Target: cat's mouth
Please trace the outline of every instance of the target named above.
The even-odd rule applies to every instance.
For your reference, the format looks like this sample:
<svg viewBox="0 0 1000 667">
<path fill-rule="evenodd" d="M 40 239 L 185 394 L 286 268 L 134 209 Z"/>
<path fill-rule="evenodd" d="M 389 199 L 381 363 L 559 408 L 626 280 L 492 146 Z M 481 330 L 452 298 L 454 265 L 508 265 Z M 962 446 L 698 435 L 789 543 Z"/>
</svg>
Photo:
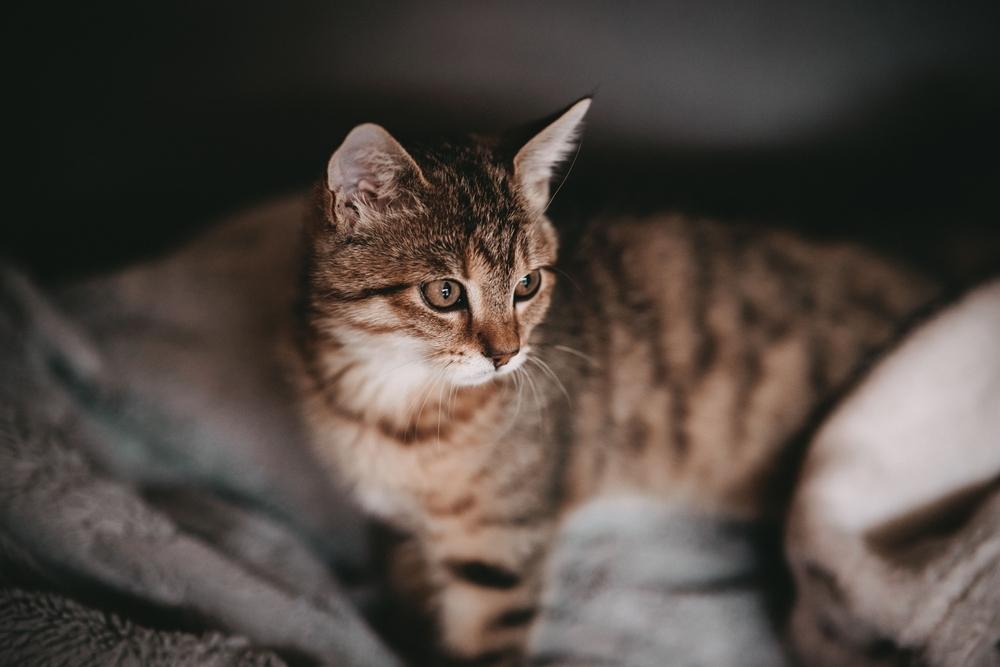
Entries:
<svg viewBox="0 0 1000 667">
<path fill-rule="evenodd" d="M 496 377 L 501 377 L 513 373 L 522 366 L 527 360 L 530 349 L 527 347 L 521 350 L 506 364 L 497 369 L 494 369 L 493 374 Z"/>
<path fill-rule="evenodd" d="M 483 363 L 470 366 L 457 370 L 453 378 L 454 384 L 461 386 L 478 386 L 516 372 L 527 361 L 530 348 L 527 346 L 523 348 L 504 365 L 496 368 L 488 361 L 483 358 Z"/>
</svg>

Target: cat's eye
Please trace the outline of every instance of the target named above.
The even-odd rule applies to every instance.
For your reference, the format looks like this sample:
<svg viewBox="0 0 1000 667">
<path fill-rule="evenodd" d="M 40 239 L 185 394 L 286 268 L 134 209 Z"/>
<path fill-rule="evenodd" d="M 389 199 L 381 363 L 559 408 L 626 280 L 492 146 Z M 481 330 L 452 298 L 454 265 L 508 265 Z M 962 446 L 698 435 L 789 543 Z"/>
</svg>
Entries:
<svg viewBox="0 0 1000 667">
<path fill-rule="evenodd" d="M 537 269 L 522 277 L 515 286 L 514 297 L 516 301 L 522 301 L 532 298 L 537 292 L 541 283 L 541 272 Z"/>
<path fill-rule="evenodd" d="M 428 282 L 421 285 L 421 291 L 424 299 L 433 308 L 444 311 L 456 309 L 464 306 L 465 302 L 464 288 L 459 282 L 449 279 L 441 279 Z"/>
</svg>

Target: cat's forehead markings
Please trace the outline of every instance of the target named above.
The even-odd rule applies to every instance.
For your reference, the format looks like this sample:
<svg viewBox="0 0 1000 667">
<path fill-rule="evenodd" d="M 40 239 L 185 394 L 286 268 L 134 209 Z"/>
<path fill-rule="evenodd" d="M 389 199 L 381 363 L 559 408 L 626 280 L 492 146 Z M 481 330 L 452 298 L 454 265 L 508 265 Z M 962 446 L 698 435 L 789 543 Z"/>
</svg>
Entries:
<svg viewBox="0 0 1000 667">
<path fill-rule="evenodd" d="M 496 266 L 495 262 L 491 261 L 488 251 L 482 239 L 474 236 L 469 239 L 466 245 L 466 252 L 464 253 L 465 267 L 468 278 L 472 279 L 481 280 L 487 277 Z"/>
<path fill-rule="evenodd" d="M 503 227 L 488 229 L 480 227 L 471 235 L 467 243 L 465 253 L 468 265 L 478 267 L 484 272 L 489 272 L 495 275 L 499 272 L 505 276 L 513 271 L 518 261 L 518 249 L 521 245 L 519 228 Z"/>
<path fill-rule="evenodd" d="M 462 273 L 462 277 L 467 280 L 471 278 L 470 256 L 468 250 L 468 244 L 466 244 L 466 252 L 462 253 L 461 258 Z"/>
</svg>

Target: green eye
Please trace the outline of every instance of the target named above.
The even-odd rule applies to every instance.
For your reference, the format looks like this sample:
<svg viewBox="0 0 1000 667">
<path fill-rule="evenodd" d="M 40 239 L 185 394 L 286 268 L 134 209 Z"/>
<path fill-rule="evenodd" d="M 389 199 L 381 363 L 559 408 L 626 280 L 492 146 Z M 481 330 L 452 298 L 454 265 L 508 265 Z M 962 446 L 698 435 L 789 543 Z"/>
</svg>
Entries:
<svg viewBox="0 0 1000 667">
<path fill-rule="evenodd" d="M 532 298 L 537 292 L 541 283 L 541 272 L 537 269 L 522 277 L 515 286 L 514 295 L 515 301 L 522 301 Z"/>
<path fill-rule="evenodd" d="M 452 310 L 464 306 L 465 300 L 463 286 L 459 282 L 449 279 L 441 279 L 428 282 L 421 285 L 421 292 L 425 301 L 433 308 L 443 311 Z"/>
</svg>

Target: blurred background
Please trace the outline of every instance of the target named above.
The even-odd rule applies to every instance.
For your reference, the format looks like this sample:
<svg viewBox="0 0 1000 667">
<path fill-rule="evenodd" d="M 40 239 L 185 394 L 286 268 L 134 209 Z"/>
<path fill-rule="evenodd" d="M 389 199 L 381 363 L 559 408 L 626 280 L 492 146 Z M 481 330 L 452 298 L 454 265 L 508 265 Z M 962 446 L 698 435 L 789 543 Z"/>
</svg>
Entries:
<svg viewBox="0 0 1000 667">
<path fill-rule="evenodd" d="M 10 133 L 28 156 L 16 163 L 24 183 L 11 194 L 15 204 L 0 226 L 0 254 L 15 258 L 45 281 L 87 275 L 166 251 L 222 215 L 302 187 L 322 175 L 326 158 L 353 124 L 371 119 L 400 134 L 492 130 L 542 117 L 593 91 L 597 96 L 582 151 L 552 213 L 570 231 L 581 217 L 670 207 L 697 213 L 793 226 L 812 234 L 861 238 L 919 262 L 974 272 L 999 263 L 1000 179 L 1000 2 L 706 0 L 683 2 L 340 2 L 309 0 L 262 3 L 216 0 L 209 2 L 35 3 L 8 18 L 13 90 L 25 117 Z"/>
</svg>

